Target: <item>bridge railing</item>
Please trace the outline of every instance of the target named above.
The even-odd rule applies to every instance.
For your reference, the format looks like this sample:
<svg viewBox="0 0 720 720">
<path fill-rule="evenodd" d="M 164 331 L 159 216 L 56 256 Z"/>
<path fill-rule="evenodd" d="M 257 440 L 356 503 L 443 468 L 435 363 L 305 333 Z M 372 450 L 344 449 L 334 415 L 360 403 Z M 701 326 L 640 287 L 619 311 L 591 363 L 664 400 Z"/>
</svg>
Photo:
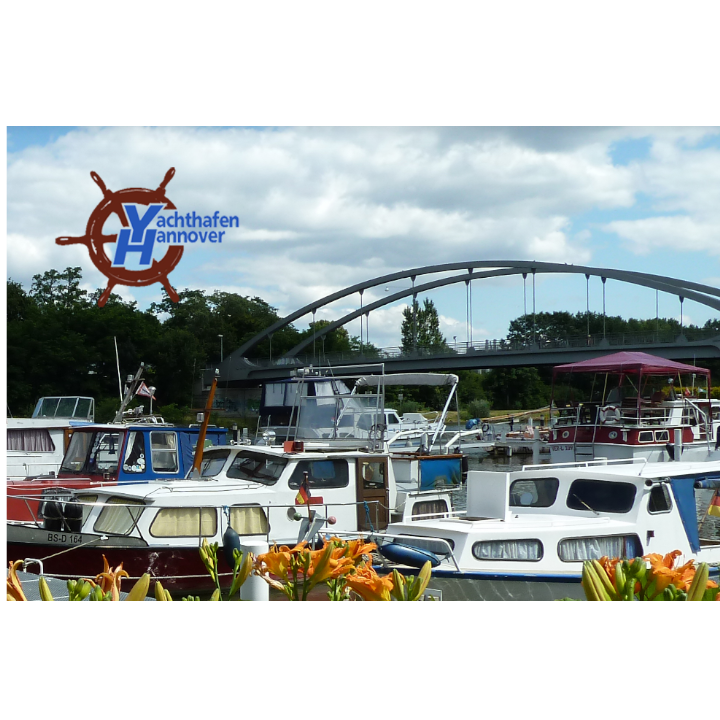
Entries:
<svg viewBox="0 0 720 720">
<path fill-rule="evenodd" d="M 252 363 L 261 367 L 276 367 L 280 365 L 299 367 L 310 365 L 340 365 L 348 362 L 367 361 L 381 361 L 385 359 L 406 359 L 492 353 L 506 353 L 533 350 L 537 351 L 589 347 L 613 347 L 666 344 L 673 345 L 680 343 L 713 339 L 719 336 L 718 331 L 691 328 L 683 330 L 681 335 L 671 332 L 597 334 L 548 338 L 538 334 L 535 338 L 501 339 L 448 343 L 441 347 L 419 347 L 408 350 L 398 346 L 393 346 L 376 349 L 366 348 L 360 350 L 324 353 L 318 347 L 315 354 L 309 353 L 292 358 L 264 358 L 252 359 Z"/>
</svg>

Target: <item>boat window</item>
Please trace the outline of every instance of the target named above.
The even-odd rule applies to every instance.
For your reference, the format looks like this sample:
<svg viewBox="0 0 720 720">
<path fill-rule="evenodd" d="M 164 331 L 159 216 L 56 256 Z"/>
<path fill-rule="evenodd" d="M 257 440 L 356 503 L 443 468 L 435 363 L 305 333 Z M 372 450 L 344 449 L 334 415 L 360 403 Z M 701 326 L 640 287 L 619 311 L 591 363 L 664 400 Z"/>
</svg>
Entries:
<svg viewBox="0 0 720 720">
<path fill-rule="evenodd" d="M 442 518 L 447 514 L 448 510 L 447 502 L 444 500 L 435 500 L 433 501 L 424 501 L 415 503 L 412 508 L 412 517 L 416 518 L 419 516 L 424 516 L 419 519 L 427 519 Z"/>
<path fill-rule="evenodd" d="M 201 468 L 201 477 L 212 477 L 218 474 L 222 469 L 230 453 L 229 449 L 221 451 L 205 452 L 203 454 Z"/>
<path fill-rule="evenodd" d="M 643 443 L 654 442 L 654 436 L 652 431 L 641 431 L 638 435 L 638 442 Z"/>
<path fill-rule="evenodd" d="M 510 485 L 510 506 L 543 507 L 549 507 L 553 505 L 557 496 L 560 481 L 556 478 L 535 478 L 516 480 Z"/>
<path fill-rule="evenodd" d="M 55 447 L 49 432 L 47 429 L 7 429 L 7 450 L 34 452 L 53 452 Z"/>
<path fill-rule="evenodd" d="M 275 485 L 287 463 L 287 459 L 248 451 L 242 451 L 235 458 L 227 471 L 227 478 L 255 481 L 267 485 Z"/>
<path fill-rule="evenodd" d="M 136 499 L 128 499 L 120 497 L 111 497 L 103 508 L 97 520 L 94 525 L 94 531 L 104 533 L 123 535 L 130 533 L 142 512 L 144 503 L 140 500 Z"/>
<path fill-rule="evenodd" d="M 570 538 L 561 540 L 558 544 L 558 556 L 562 562 L 579 562 L 587 560 L 598 559 L 605 556 L 613 558 L 633 558 L 642 556 L 643 552 L 641 543 L 637 535 L 619 535 L 615 536 L 605 536 Z"/>
<path fill-rule="evenodd" d="M 77 473 L 82 472 L 94 434 L 77 431 L 73 433 L 61 467 L 61 472 L 66 472 Z"/>
<path fill-rule="evenodd" d="M 230 525 L 240 536 L 253 535 L 266 535 L 269 530 L 267 517 L 264 508 L 257 506 L 230 507 Z"/>
<path fill-rule="evenodd" d="M 155 431 L 150 433 L 150 438 L 152 454 L 152 463 L 153 469 L 157 472 L 177 472 L 179 468 L 178 462 L 177 439 L 177 434 L 174 432 L 159 432 Z"/>
<path fill-rule="evenodd" d="M 214 536 L 217 531 L 217 514 L 215 508 L 181 507 L 175 508 L 163 508 L 158 511 L 150 527 L 150 534 L 154 537 L 207 537 Z"/>
<path fill-rule="evenodd" d="M 577 479 L 572 484 L 568 493 L 567 504 L 570 509 L 600 512 L 623 513 L 629 512 L 633 505 L 636 492 L 636 486 L 630 483 L 622 482 L 614 482 L 590 479 Z"/>
<path fill-rule="evenodd" d="M 654 485 L 653 486 L 650 493 L 648 504 L 648 512 L 652 514 L 657 513 L 662 513 L 671 511 L 672 507 L 672 503 L 669 491 L 666 483 Z"/>
<path fill-rule="evenodd" d="M 82 524 L 84 524 L 93 508 L 92 504 L 97 501 L 97 495 L 80 495 L 76 497 L 77 502 L 81 504 L 83 513 L 82 518 Z"/>
<path fill-rule="evenodd" d="M 395 424 L 399 424 L 400 420 L 399 420 L 398 416 L 393 413 L 391 413 L 386 415 L 387 423 L 389 425 Z"/>
<path fill-rule="evenodd" d="M 661 430 L 659 431 L 655 431 L 655 442 L 665 442 L 669 441 L 669 430 Z"/>
<path fill-rule="evenodd" d="M 129 434 L 125 454 L 123 461 L 123 472 L 132 474 L 144 473 L 146 469 L 144 436 L 142 432 L 132 430 Z"/>
<path fill-rule="evenodd" d="M 530 561 L 535 562 L 541 560 L 543 556 L 543 545 L 539 539 L 512 539 L 510 540 L 482 541 L 474 543 L 472 547 L 473 556 L 479 560 L 495 561 L 499 560 L 522 561 Z"/>
<path fill-rule="evenodd" d="M 298 489 L 302 481 L 304 472 L 308 472 L 309 488 L 325 489 L 347 487 L 349 483 L 348 461 L 344 460 L 319 460 L 317 461 L 302 461 L 298 462 L 288 483 L 290 488 Z"/>
</svg>

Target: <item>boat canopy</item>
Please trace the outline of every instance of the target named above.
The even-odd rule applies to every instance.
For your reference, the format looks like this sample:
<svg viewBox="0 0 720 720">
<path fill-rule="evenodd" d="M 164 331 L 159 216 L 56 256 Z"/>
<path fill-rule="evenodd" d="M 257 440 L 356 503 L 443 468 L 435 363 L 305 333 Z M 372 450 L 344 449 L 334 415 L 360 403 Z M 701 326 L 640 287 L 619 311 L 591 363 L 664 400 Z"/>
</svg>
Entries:
<svg viewBox="0 0 720 720">
<path fill-rule="evenodd" d="M 626 374 L 661 375 L 668 373 L 695 373 L 709 378 L 711 372 L 707 369 L 676 362 L 642 352 L 619 352 L 601 357 L 579 362 L 555 366 L 553 373 L 554 376 L 560 373 L 610 373 L 614 372 Z"/>
<path fill-rule="evenodd" d="M 372 386 L 374 387 L 400 385 L 441 386 L 453 386 L 457 384 L 459 380 L 458 376 L 453 374 L 425 373 L 401 373 L 389 375 L 373 375 L 360 377 L 355 384 L 356 387 L 365 387 Z"/>
</svg>

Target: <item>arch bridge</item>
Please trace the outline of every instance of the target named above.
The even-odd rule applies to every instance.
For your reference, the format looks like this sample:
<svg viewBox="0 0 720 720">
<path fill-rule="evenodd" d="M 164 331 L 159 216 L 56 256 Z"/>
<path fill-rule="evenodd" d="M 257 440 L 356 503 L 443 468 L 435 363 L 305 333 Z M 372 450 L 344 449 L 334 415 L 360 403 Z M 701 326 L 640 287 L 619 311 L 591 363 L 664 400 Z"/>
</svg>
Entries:
<svg viewBox="0 0 720 720">
<path fill-rule="evenodd" d="M 229 382 L 287 377 L 292 367 L 307 364 L 303 354 L 326 334 L 361 317 L 361 346 L 363 317 L 367 325 L 372 311 L 407 297 L 417 301 L 418 294 L 449 285 L 464 283 L 471 299 L 472 281 L 506 276 L 522 275 L 524 284 L 528 276 L 532 277 L 532 317 L 535 317 L 535 275 L 540 274 L 582 274 L 587 278 L 600 277 L 603 284 L 603 317 L 605 313 L 605 283 L 610 279 L 656 290 L 679 297 L 681 314 L 684 300 L 691 300 L 720 311 L 720 289 L 703 284 L 647 273 L 577 265 L 528 261 L 472 261 L 425 266 L 380 276 L 354 285 L 326 296 L 297 310 L 259 333 L 228 356 L 221 365 L 221 375 Z M 625 349 L 640 349 L 671 359 L 720 357 L 720 333 L 702 333 L 708 337 L 686 338 L 683 334 L 674 338 L 630 337 L 617 341 L 604 335 L 591 344 L 584 338 L 549 347 L 533 341 L 519 347 L 504 342 L 463 344 L 464 353 L 455 348 L 449 353 L 426 353 L 414 343 L 413 352 L 394 352 L 370 355 L 365 359 L 376 362 L 381 358 L 389 372 L 550 364 L 586 359 L 618 350 L 618 344 Z M 360 294 L 360 307 L 318 330 L 275 361 L 248 361 L 246 354 L 274 333 L 310 313 L 315 321 L 317 310 L 356 293 Z M 363 294 L 367 290 L 408 278 L 413 286 L 385 296 L 367 305 L 363 305 Z M 361 353 L 334 359 L 333 366 L 353 365 L 364 359 Z M 443 273 L 441 278 L 418 283 L 418 279 Z"/>
</svg>

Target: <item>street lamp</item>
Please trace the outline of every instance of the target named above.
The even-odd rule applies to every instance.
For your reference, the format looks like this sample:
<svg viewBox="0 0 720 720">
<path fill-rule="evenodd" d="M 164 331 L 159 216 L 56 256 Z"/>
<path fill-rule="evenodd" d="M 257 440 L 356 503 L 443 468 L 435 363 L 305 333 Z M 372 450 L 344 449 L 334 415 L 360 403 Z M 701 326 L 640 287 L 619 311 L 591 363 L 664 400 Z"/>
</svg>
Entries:
<svg viewBox="0 0 720 720">
<path fill-rule="evenodd" d="M 220 339 L 220 358 L 221 364 L 223 361 L 223 335 L 221 334 L 217 334 Z"/>
</svg>

